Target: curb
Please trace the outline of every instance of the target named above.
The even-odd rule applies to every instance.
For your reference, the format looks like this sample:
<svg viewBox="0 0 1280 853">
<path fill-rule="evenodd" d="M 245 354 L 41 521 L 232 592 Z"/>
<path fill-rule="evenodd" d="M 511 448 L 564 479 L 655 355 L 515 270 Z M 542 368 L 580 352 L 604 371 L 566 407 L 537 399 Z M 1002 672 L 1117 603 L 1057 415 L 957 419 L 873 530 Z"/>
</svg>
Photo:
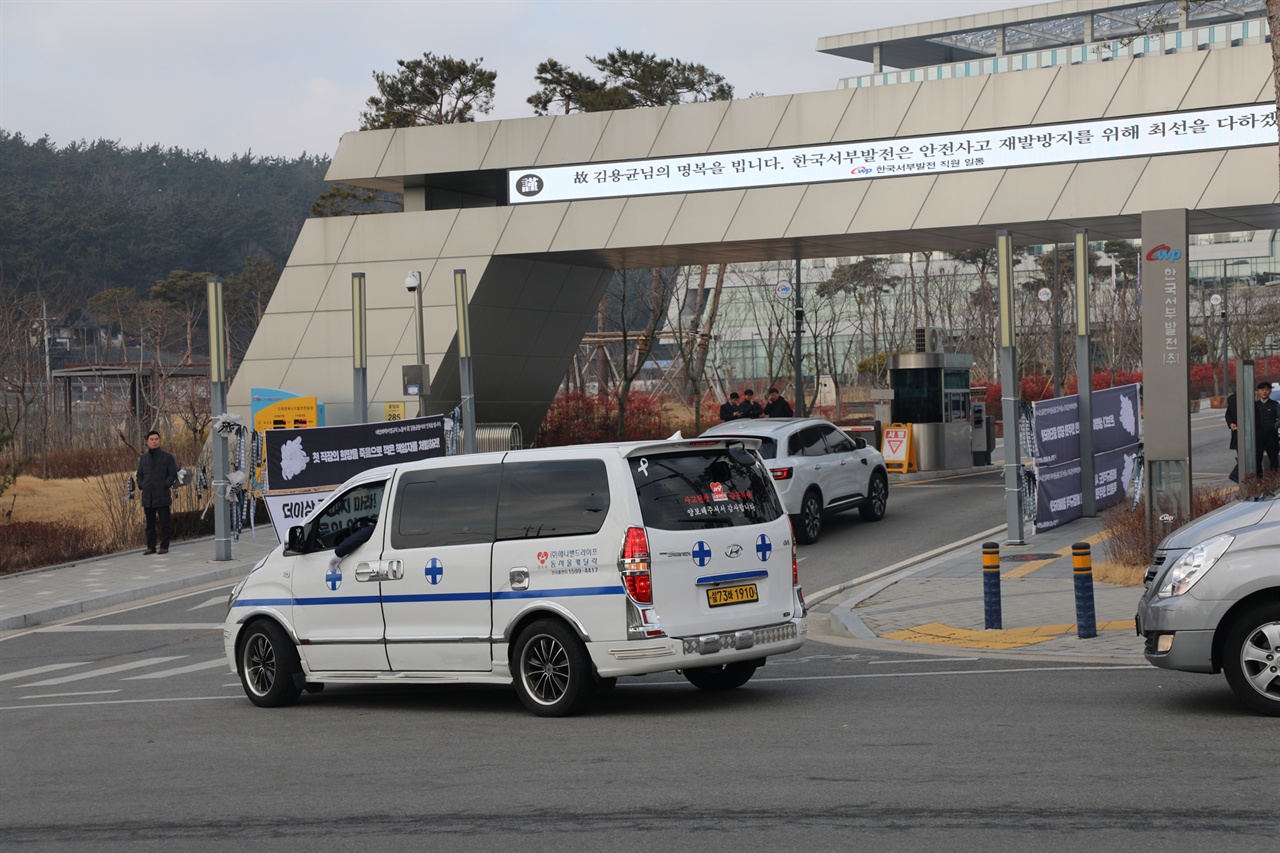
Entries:
<svg viewBox="0 0 1280 853">
<path fill-rule="evenodd" d="M 192 575 L 152 583 L 132 589 L 123 590 L 77 601 L 53 605 L 26 613 L 0 617 L 0 632 L 34 627 L 44 623 L 92 611 L 100 610 L 166 593 L 245 575 L 252 569 L 254 561 L 217 567 Z"/>
</svg>

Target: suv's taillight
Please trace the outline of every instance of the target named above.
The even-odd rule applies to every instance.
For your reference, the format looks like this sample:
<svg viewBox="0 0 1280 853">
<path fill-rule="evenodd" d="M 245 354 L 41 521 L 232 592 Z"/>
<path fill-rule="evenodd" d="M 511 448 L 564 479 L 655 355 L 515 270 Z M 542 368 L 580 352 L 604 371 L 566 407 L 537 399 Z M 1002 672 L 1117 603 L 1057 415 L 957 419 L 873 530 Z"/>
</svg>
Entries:
<svg viewBox="0 0 1280 853">
<path fill-rule="evenodd" d="M 776 481 L 787 480 L 792 478 L 794 469 L 790 467 L 785 467 L 783 468 L 772 468 L 770 471 L 772 478 Z"/>
<path fill-rule="evenodd" d="M 652 604 L 652 595 L 649 548 L 645 528 L 632 526 L 627 529 L 619 562 L 619 570 L 630 599 L 640 604 Z"/>
</svg>

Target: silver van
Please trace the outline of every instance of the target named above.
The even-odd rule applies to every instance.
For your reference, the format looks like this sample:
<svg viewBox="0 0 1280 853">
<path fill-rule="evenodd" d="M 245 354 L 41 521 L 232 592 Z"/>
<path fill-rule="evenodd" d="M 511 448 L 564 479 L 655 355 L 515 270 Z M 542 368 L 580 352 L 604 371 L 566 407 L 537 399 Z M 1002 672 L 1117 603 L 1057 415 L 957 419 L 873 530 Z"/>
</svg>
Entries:
<svg viewBox="0 0 1280 853">
<path fill-rule="evenodd" d="M 327 684 L 513 683 L 526 708 L 542 717 L 580 712 L 599 690 L 611 688 L 618 677 L 678 670 L 699 689 L 726 690 L 745 684 L 769 656 L 798 649 L 806 637 L 805 604 L 797 573 L 792 529 L 753 439 L 690 439 L 658 442 L 577 446 L 431 459 L 367 471 L 338 488 L 232 591 L 224 631 L 226 654 L 250 701 L 261 706 L 287 705 Z"/>
</svg>

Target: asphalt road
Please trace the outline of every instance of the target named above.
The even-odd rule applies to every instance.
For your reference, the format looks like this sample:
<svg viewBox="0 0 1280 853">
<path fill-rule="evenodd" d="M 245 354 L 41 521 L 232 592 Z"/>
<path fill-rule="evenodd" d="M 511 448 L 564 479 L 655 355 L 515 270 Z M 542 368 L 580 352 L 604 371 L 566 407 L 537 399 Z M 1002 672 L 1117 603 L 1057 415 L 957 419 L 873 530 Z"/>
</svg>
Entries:
<svg viewBox="0 0 1280 853">
<path fill-rule="evenodd" d="M 1108 665 L 906 651 L 873 642 L 831 639 L 770 662 L 746 687 L 726 694 L 701 693 L 675 674 L 624 680 L 582 717 L 544 721 L 526 713 L 509 687 L 331 688 L 286 710 L 252 707 L 223 660 L 220 629 L 226 586 L 7 636 L 0 641 L 0 848 L 43 851 L 236 850 L 667 850 L 816 849 L 1050 851 L 1152 849 L 1251 850 L 1272 845 L 1276 721 L 1244 712 L 1221 677 L 1172 673 L 1142 665 Z M 881 567 L 986 527 L 984 512 L 1002 520 L 998 474 L 897 487 L 883 523 L 841 519 L 817 545 L 801 550 L 806 588 Z"/>
</svg>

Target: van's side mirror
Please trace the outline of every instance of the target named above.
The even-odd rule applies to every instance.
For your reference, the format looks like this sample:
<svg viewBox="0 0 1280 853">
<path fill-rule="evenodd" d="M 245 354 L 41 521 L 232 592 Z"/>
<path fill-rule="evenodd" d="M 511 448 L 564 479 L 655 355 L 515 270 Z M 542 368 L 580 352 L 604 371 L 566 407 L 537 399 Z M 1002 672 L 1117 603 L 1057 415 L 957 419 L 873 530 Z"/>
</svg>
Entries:
<svg viewBox="0 0 1280 853">
<path fill-rule="evenodd" d="M 287 540 L 287 550 L 293 552 L 302 553 L 306 553 L 306 546 L 305 527 L 301 526 L 294 526 L 289 529 Z"/>
<path fill-rule="evenodd" d="M 855 448 L 859 450 L 867 448 L 867 442 L 865 438 L 861 437 L 854 437 L 853 439 L 855 446 Z"/>
</svg>

